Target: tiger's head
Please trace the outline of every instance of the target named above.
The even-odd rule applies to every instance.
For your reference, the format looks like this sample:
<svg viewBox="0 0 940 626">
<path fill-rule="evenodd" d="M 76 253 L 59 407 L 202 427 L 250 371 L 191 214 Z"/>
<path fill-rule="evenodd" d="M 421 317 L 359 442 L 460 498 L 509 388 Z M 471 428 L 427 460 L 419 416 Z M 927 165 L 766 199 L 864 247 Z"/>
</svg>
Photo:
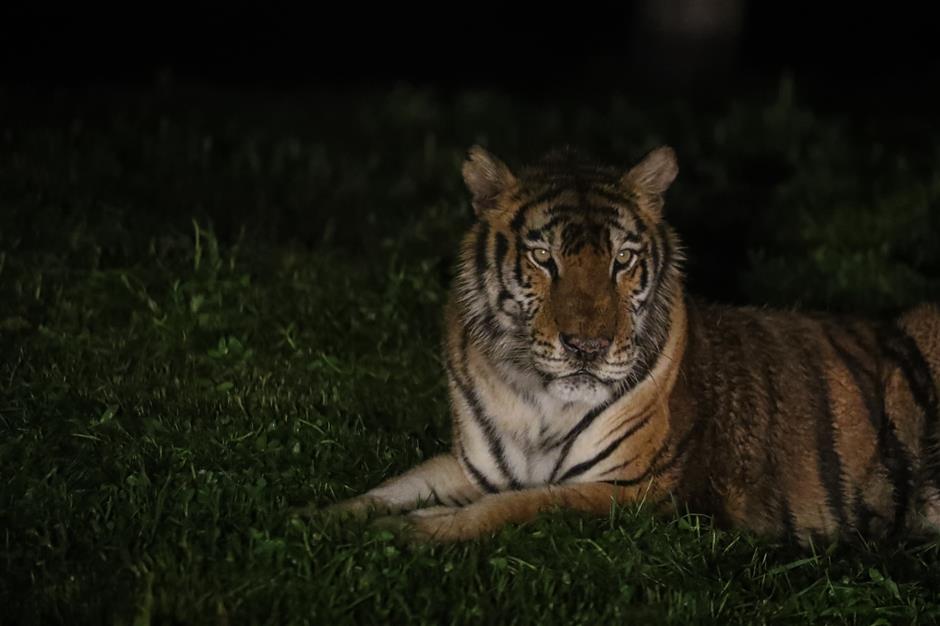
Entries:
<svg viewBox="0 0 940 626">
<path fill-rule="evenodd" d="M 462 247 L 455 300 L 468 337 L 487 352 L 495 363 L 512 364 L 516 370 L 529 374 L 553 396 L 562 400 L 597 405 L 608 402 L 644 378 L 654 363 L 668 335 L 671 306 L 681 296 L 680 253 L 677 237 L 662 219 L 663 195 L 679 171 L 673 149 L 664 146 L 654 150 L 633 167 L 621 169 L 596 164 L 572 150 L 555 151 L 516 173 L 482 147 L 472 147 L 462 169 L 477 218 Z"/>
</svg>

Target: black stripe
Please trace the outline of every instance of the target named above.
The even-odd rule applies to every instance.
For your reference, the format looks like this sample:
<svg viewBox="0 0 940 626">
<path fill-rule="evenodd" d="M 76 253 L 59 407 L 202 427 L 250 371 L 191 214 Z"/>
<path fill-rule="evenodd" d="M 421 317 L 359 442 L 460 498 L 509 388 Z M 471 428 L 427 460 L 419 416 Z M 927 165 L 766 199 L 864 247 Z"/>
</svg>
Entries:
<svg viewBox="0 0 940 626">
<path fill-rule="evenodd" d="M 611 249 L 609 238 L 604 236 L 605 232 L 604 227 L 615 227 L 624 231 L 622 225 L 610 218 L 596 218 L 584 220 L 574 219 L 566 213 L 558 215 L 554 215 L 542 225 L 537 231 L 529 230 L 527 234 L 527 243 L 537 245 L 544 241 L 553 242 L 556 228 L 559 224 L 565 224 L 561 237 L 563 249 L 567 253 L 572 251 L 573 239 L 589 239 L 596 248 L 596 240 L 601 240 L 601 247 L 607 250 Z M 639 237 L 635 236 L 630 241 L 639 241 Z M 533 237 L 533 233 L 537 234 L 540 238 Z M 569 207 L 572 211 L 576 207 Z"/>
<path fill-rule="evenodd" d="M 879 351 L 878 342 L 877 330 L 869 328 L 862 329 L 858 327 L 864 323 L 857 321 L 847 321 L 841 326 L 841 330 L 851 337 L 854 342 L 867 354 L 875 355 Z M 865 337 L 863 330 L 872 331 L 873 337 Z M 871 372 L 872 374 L 875 370 L 875 366 L 873 362 Z"/>
<path fill-rule="evenodd" d="M 657 262 L 656 271 L 657 276 L 656 285 L 657 290 L 662 280 L 662 276 L 666 274 L 666 269 L 673 260 L 673 251 L 671 247 L 670 239 L 667 232 L 665 223 L 660 223 L 656 230 L 657 237 L 651 240 L 657 242 L 661 247 L 661 258 L 654 259 L 654 262 Z"/>
<path fill-rule="evenodd" d="M 559 223 L 568 221 L 570 218 L 567 216 L 557 215 L 552 217 L 546 222 L 540 226 L 539 230 L 540 234 L 554 235 L 553 230 Z"/>
<path fill-rule="evenodd" d="M 782 487 L 777 447 L 773 445 L 768 452 L 769 456 L 770 471 L 776 488 L 778 511 L 784 530 L 784 535 L 789 538 L 795 537 L 795 519 L 789 504 L 789 498 L 787 493 Z M 761 359 L 761 366 L 768 403 L 768 422 L 767 426 L 768 436 L 768 442 L 773 442 L 780 411 L 779 406 L 779 394 L 770 365 L 772 357 L 776 356 L 767 354 L 768 358 Z M 749 325 L 755 337 L 759 338 L 763 350 L 766 354 L 770 349 L 779 347 L 779 343 L 774 336 L 772 331 L 768 330 L 759 318 L 753 316 L 749 321 Z"/>
<path fill-rule="evenodd" d="M 690 445 L 702 435 L 705 427 L 706 421 L 702 413 L 696 412 L 694 422 L 677 445 L 674 453 L 669 461 L 664 465 L 655 469 L 656 473 L 660 474 L 674 467 L 684 456 Z"/>
<path fill-rule="evenodd" d="M 882 463 L 887 470 L 892 487 L 895 506 L 893 526 L 891 530 L 892 534 L 900 532 L 905 526 L 907 513 L 913 488 L 912 473 L 912 463 L 906 447 L 899 439 L 896 427 L 891 419 L 886 417 L 882 403 L 882 425 L 878 432 L 878 446 L 881 452 Z"/>
<path fill-rule="evenodd" d="M 539 449 L 547 451 L 551 450 L 563 443 L 565 439 L 563 435 L 557 435 L 542 441 L 541 448 Z M 544 436 L 544 432 L 548 428 L 543 427 L 540 436 Z"/>
<path fill-rule="evenodd" d="M 503 311 L 503 305 L 506 300 L 515 300 L 507 286 L 503 271 L 503 266 L 508 250 L 508 241 L 504 233 L 496 232 L 495 236 L 494 253 L 494 265 L 496 269 L 497 276 L 497 280 L 500 290 L 497 296 L 497 301 L 496 305 L 498 310 Z"/>
<path fill-rule="evenodd" d="M 630 423 L 630 419 L 615 425 L 611 428 L 600 438 L 597 440 L 600 442 L 605 440 L 612 436 L 614 433 L 622 429 L 626 423 Z"/>
<path fill-rule="evenodd" d="M 935 488 L 940 489 L 940 464 L 937 459 L 938 449 L 937 432 L 938 406 L 937 391 L 934 385 L 929 366 L 914 340 L 899 327 L 893 325 L 881 328 L 879 334 L 879 343 L 887 356 L 892 359 L 901 370 L 916 403 L 923 413 L 925 420 L 923 442 L 925 454 L 924 465 L 928 479 Z M 896 436 L 896 428 L 890 415 L 888 418 L 892 433 Z M 904 448 L 898 441 L 897 446 Z"/>
<path fill-rule="evenodd" d="M 477 297 L 484 310 L 481 315 L 475 315 L 467 322 L 495 339 L 501 335 L 502 331 L 496 322 L 494 310 L 486 289 L 485 278 L 488 269 L 487 250 L 487 242 L 489 234 L 489 224 L 481 221 L 475 244 L 474 259 L 476 286 L 476 293 L 471 292 L 467 294 L 469 298 Z"/>
<path fill-rule="evenodd" d="M 871 533 L 871 521 L 876 516 L 873 510 L 865 504 L 863 492 L 857 485 L 854 491 L 854 504 L 853 511 L 855 519 L 855 525 L 862 536 L 869 536 Z"/>
<path fill-rule="evenodd" d="M 548 214 L 554 217 L 571 213 L 580 214 L 583 212 L 583 208 L 579 205 L 563 204 L 553 204 L 547 211 Z"/>
<path fill-rule="evenodd" d="M 657 237 L 650 238 L 650 255 L 654 265 L 653 278 L 653 285 L 648 295 L 641 304 L 645 306 L 645 303 L 656 299 L 667 273 L 673 258 L 673 252 L 671 246 L 669 237 L 667 236 L 665 224 L 661 223 L 657 230 Z"/>
<path fill-rule="evenodd" d="M 809 370 L 808 382 L 813 386 L 813 397 L 816 401 L 818 412 L 816 419 L 816 445 L 818 453 L 818 469 L 822 485 L 826 492 L 826 502 L 830 512 L 834 514 L 840 529 L 846 527 L 846 521 L 841 460 L 835 446 L 834 417 L 831 408 L 830 397 L 827 380 L 814 352 L 810 350 L 804 350 L 804 363 Z"/>
<path fill-rule="evenodd" d="M 646 469 L 642 475 L 632 479 L 605 481 L 621 484 L 635 485 L 651 475 L 657 476 L 673 468 L 685 454 L 691 444 L 704 431 L 705 420 L 700 412 L 696 412 L 692 426 L 686 432 L 675 447 L 675 452 L 665 464 L 658 466 L 656 464 L 669 448 L 673 438 L 668 436 L 664 442 L 651 459 Z M 624 467 L 628 464 L 624 463 L 620 466 L 613 468 L 604 473 L 610 473 Z"/>
<path fill-rule="evenodd" d="M 589 411 L 579 421 L 556 445 L 564 445 L 550 477 L 549 482 L 553 482 L 558 471 L 566 459 L 570 450 L 578 436 L 593 423 L 600 414 L 623 395 L 622 392 L 615 397 Z"/>
<path fill-rule="evenodd" d="M 556 264 L 553 259 L 549 259 L 544 265 L 553 280 L 557 280 L 559 276 L 559 272 Z"/>
<path fill-rule="evenodd" d="M 475 392 L 467 381 L 471 378 L 465 364 L 461 371 L 457 372 L 456 365 L 448 355 L 446 366 L 466 402 L 470 408 L 473 416 L 484 435 L 488 449 L 498 467 L 512 489 L 521 489 L 522 485 L 513 474 L 508 465 L 502 443 L 496 432 L 491 419 L 485 414 L 481 403 Z M 469 335 L 465 328 L 462 338 L 460 353 L 465 356 Z"/>
<path fill-rule="evenodd" d="M 598 481 L 619 486 L 634 486 L 644 481 L 650 477 L 656 477 L 674 468 L 684 456 L 692 442 L 703 433 L 706 420 L 697 412 L 695 421 L 675 447 L 675 451 L 665 464 L 657 466 L 657 463 L 669 448 L 673 440 L 669 436 L 653 456 L 643 473 L 636 477 L 629 479 L 618 479 Z M 621 468 L 617 467 L 605 473 Z"/>
<path fill-rule="evenodd" d="M 883 417 L 883 407 L 879 401 L 879 395 L 876 390 L 878 385 L 873 373 L 867 370 L 857 358 L 836 340 L 830 329 L 825 329 L 826 337 L 844 366 L 849 372 L 865 403 L 869 421 L 877 432 L 881 427 L 881 421 Z"/>
<path fill-rule="evenodd" d="M 856 358 L 855 361 L 858 365 L 858 370 L 871 380 L 872 384 L 877 386 L 877 368 L 878 364 L 877 359 L 878 346 L 874 343 L 866 339 L 859 330 L 849 323 L 838 326 L 839 330 L 846 335 L 855 346 L 857 346 L 864 356 L 871 359 L 871 362 L 867 364 L 863 363 Z"/>
<path fill-rule="evenodd" d="M 497 232 L 495 236 L 494 259 L 494 264 L 496 269 L 500 284 L 503 285 L 503 265 L 508 249 L 508 241 L 504 234 Z"/>
<path fill-rule="evenodd" d="M 521 309 L 521 306 L 518 311 L 508 310 L 505 306 L 507 302 L 516 302 L 515 298 L 513 297 L 511 293 L 505 290 L 501 290 L 497 297 L 497 306 L 498 310 L 516 320 L 520 317 Z"/>
<path fill-rule="evenodd" d="M 618 211 L 617 207 L 606 205 L 596 205 L 583 202 L 576 205 L 568 204 L 556 204 L 551 206 L 547 211 L 548 214 L 557 217 L 570 214 L 580 215 L 607 214 L 614 215 Z"/>
<path fill-rule="evenodd" d="M 454 379 L 464 399 L 470 408 L 473 416 L 484 435 L 488 450 L 496 463 L 497 467 L 513 489 L 521 489 L 521 485 L 511 472 L 506 461 L 504 449 L 489 418 L 483 414 L 479 401 L 474 392 L 455 374 Z"/>
<path fill-rule="evenodd" d="M 637 203 L 635 195 L 631 194 L 630 195 L 622 194 L 612 190 L 595 187 L 589 190 L 588 193 L 595 195 L 611 203 L 619 206 L 619 208 L 625 208 L 631 210 L 636 210 Z"/>
<path fill-rule="evenodd" d="M 622 227 L 624 226 L 618 222 L 616 225 L 618 228 L 624 232 L 624 243 L 641 243 L 642 239 L 639 234 L 628 230 Z"/>
<path fill-rule="evenodd" d="M 894 424 L 886 415 L 882 384 L 875 372 L 867 368 L 852 354 L 836 341 L 827 330 L 827 337 L 851 375 L 864 399 L 868 413 L 868 419 L 876 431 L 878 456 L 888 473 L 888 479 L 892 487 L 892 498 L 894 502 L 894 518 L 892 532 L 899 532 L 904 526 L 912 488 L 912 465 L 910 456 L 904 445 L 899 439 Z M 863 343 L 857 333 L 849 328 L 843 328 L 863 350 Z"/>
<path fill-rule="evenodd" d="M 637 424 L 632 427 L 592 458 L 573 466 L 563 475 L 556 481 L 562 483 L 565 481 L 583 474 L 608 457 L 626 440 L 647 424 L 655 413 L 655 409 L 648 412 L 641 419 Z"/>
<path fill-rule="evenodd" d="M 476 274 L 478 282 L 478 287 L 482 293 L 485 289 L 484 277 L 488 267 L 486 249 L 487 251 L 487 243 L 489 232 L 489 224 L 486 222 L 481 222 L 480 229 L 476 243 L 475 254 L 475 262 Z"/>
<path fill-rule="evenodd" d="M 512 230 L 519 231 L 525 220 L 525 215 L 528 210 L 540 204 L 549 202 L 563 194 L 568 189 L 564 187 L 553 187 L 536 195 L 519 206 L 511 221 L 510 226 Z"/>
<path fill-rule="evenodd" d="M 554 244 L 557 234 L 559 236 L 561 247 L 566 254 L 576 252 L 585 242 L 598 249 L 609 250 L 611 244 L 605 226 L 616 225 L 611 219 L 603 218 L 573 218 L 566 214 L 561 215 L 555 215 L 541 225 L 539 232 L 543 235 L 543 239 L 529 242 L 535 246 L 544 241 Z M 560 235 L 556 231 L 559 224 L 563 224 Z"/>
<path fill-rule="evenodd" d="M 521 237 L 517 234 L 516 239 L 516 251 L 514 269 L 514 277 L 518 286 L 525 287 L 530 286 L 530 282 L 524 279 L 522 272 L 522 251 L 524 248 Z"/>
<path fill-rule="evenodd" d="M 629 384 L 625 387 L 624 391 L 634 387 L 647 378 L 658 360 L 672 330 L 671 326 L 672 322 L 671 312 L 674 305 L 673 299 L 661 302 L 664 306 L 660 309 L 654 309 L 653 313 L 645 327 L 645 332 L 637 337 L 638 355 L 636 366 L 629 376 Z"/>
<path fill-rule="evenodd" d="M 685 455 L 693 441 L 697 440 L 702 434 L 705 429 L 705 417 L 701 410 L 696 410 L 692 424 L 679 441 L 674 452 L 667 462 L 660 466 L 656 465 L 672 444 L 672 437 L 667 436 L 665 440 L 650 460 L 645 469 L 640 475 L 633 478 L 606 480 L 600 482 L 626 487 L 635 486 L 651 477 L 655 477 L 660 475 L 676 466 Z M 607 471 L 607 474 L 627 466 L 626 462 Z"/>
<path fill-rule="evenodd" d="M 605 483 L 620 486 L 634 486 L 649 479 L 647 478 L 658 476 L 661 472 L 656 466 L 656 462 L 664 455 L 672 443 L 671 438 L 667 437 L 666 439 L 651 459 L 647 466 L 641 474 L 633 478 L 627 479 L 615 479 L 598 481 Z M 607 474 L 626 466 L 626 464 L 621 465 L 606 472 Z M 674 455 L 671 462 L 666 465 L 670 468 L 674 463 L 674 459 L 679 455 Z"/>
<path fill-rule="evenodd" d="M 485 491 L 489 493 L 498 493 L 499 491 L 495 486 L 490 483 L 480 470 L 475 467 L 466 455 L 461 452 L 461 459 L 473 477 L 482 488 Z"/>
<path fill-rule="evenodd" d="M 888 473 L 892 485 L 895 507 L 892 534 L 898 533 L 904 528 L 913 488 L 913 464 L 909 452 L 899 438 L 894 420 L 887 413 L 881 380 L 872 376 L 872 381 L 879 396 L 878 417 L 880 423 L 878 430 L 878 446 L 882 462 Z M 886 345 L 891 339 L 887 328 L 881 328 L 876 333 L 876 340 L 885 354 L 895 360 L 890 347 Z"/>
<path fill-rule="evenodd" d="M 937 418 L 937 392 L 933 382 L 929 366 L 914 340 L 901 329 L 896 326 L 885 333 L 883 345 L 886 352 L 900 367 L 909 385 L 915 400 L 929 422 L 935 423 Z"/>
<path fill-rule="evenodd" d="M 650 257 L 653 263 L 654 272 L 659 274 L 661 268 L 660 241 L 659 232 L 657 232 L 655 237 L 651 237 L 648 249 Z"/>
<path fill-rule="evenodd" d="M 640 271 L 640 275 L 638 288 L 634 291 L 638 294 L 642 293 L 646 288 L 649 281 L 649 272 L 646 258 L 638 260 L 638 264 Z M 615 275 L 615 276 L 625 269 L 627 268 L 621 268 Z M 652 292 L 646 296 L 647 299 Z"/>
</svg>

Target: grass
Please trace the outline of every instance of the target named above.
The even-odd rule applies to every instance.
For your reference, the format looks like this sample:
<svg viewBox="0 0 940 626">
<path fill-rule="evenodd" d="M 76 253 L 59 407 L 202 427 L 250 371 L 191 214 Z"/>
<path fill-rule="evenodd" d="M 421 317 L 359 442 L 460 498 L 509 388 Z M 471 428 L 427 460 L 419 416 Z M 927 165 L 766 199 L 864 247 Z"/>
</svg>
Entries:
<svg viewBox="0 0 940 626">
<path fill-rule="evenodd" d="M 440 311 L 460 235 L 471 219 L 458 168 L 465 147 L 481 140 L 512 163 L 565 140 L 626 162 L 663 140 L 677 146 L 683 170 L 666 207 L 689 247 L 691 290 L 722 301 L 860 311 L 877 317 L 940 294 L 940 133 L 936 130 L 888 133 L 882 121 L 817 115 L 784 80 L 777 91 L 702 112 L 680 101 L 654 105 L 614 95 L 589 106 L 573 101 L 548 104 L 484 92 L 443 95 L 412 88 L 361 94 L 231 94 L 180 89 L 51 97 L 19 93 L 0 98 L 0 592 L 0 623 L 312 623 L 722 623 L 809 622 L 861 624 L 930 623 L 940 619 L 938 544 L 816 546 L 811 552 L 715 528 L 693 513 L 657 520 L 641 507 L 626 507 L 601 520 L 563 512 L 467 545 L 415 547 L 366 526 L 293 516 L 292 507 L 350 496 L 448 446 L 448 413 L 439 355 Z"/>
</svg>

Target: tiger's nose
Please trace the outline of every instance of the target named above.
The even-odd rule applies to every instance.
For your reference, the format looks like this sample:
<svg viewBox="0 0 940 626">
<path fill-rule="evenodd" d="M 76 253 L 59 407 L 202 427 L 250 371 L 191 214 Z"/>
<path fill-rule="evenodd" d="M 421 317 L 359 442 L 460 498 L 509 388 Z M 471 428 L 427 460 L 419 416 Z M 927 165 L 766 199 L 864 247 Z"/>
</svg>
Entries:
<svg viewBox="0 0 940 626">
<path fill-rule="evenodd" d="M 585 356 L 594 357 L 606 352 L 611 343 L 611 340 L 603 337 L 588 338 L 569 335 L 562 333 L 560 336 L 560 340 L 565 349 L 570 352 L 581 354 Z"/>
</svg>

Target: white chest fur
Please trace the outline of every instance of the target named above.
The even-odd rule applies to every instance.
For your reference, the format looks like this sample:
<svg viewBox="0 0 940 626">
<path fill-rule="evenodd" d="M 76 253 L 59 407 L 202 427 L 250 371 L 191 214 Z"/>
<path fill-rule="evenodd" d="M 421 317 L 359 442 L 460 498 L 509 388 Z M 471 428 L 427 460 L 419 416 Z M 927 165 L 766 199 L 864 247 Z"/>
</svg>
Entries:
<svg viewBox="0 0 940 626">
<path fill-rule="evenodd" d="M 635 387 L 603 404 L 563 400 L 550 393 L 536 375 L 494 364 L 481 354 L 468 353 L 462 382 L 451 380 L 458 457 L 467 474 L 481 486 L 496 489 L 516 489 L 553 483 L 607 480 L 617 476 L 611 472 L 629 470 L 630 459 L 636 458 L 643 441 L 649 443 L 652 429 L 662 436 L 669 392 L 674 384 L 684 347 L 685 308 L 680 304 L 673 308 L 670 335 L 651 372 Z"/>
<path fill-rule="evenodd" d="M 460 447 L 464 459 L 496 488 L 532 487 L 548 484 L 559 474 L 560 462 L 566 454 L 566 439 L 595 407 L 584 402 L 567 402 L 550 394 L 537 377 L 495 367 L 476 361 L 470 370 L 475 387 L 462 390 L 452 382 Z M 592 433 L 584 433 L 586 440 L 580 446 L 600 445 Z"/>
</svg>

